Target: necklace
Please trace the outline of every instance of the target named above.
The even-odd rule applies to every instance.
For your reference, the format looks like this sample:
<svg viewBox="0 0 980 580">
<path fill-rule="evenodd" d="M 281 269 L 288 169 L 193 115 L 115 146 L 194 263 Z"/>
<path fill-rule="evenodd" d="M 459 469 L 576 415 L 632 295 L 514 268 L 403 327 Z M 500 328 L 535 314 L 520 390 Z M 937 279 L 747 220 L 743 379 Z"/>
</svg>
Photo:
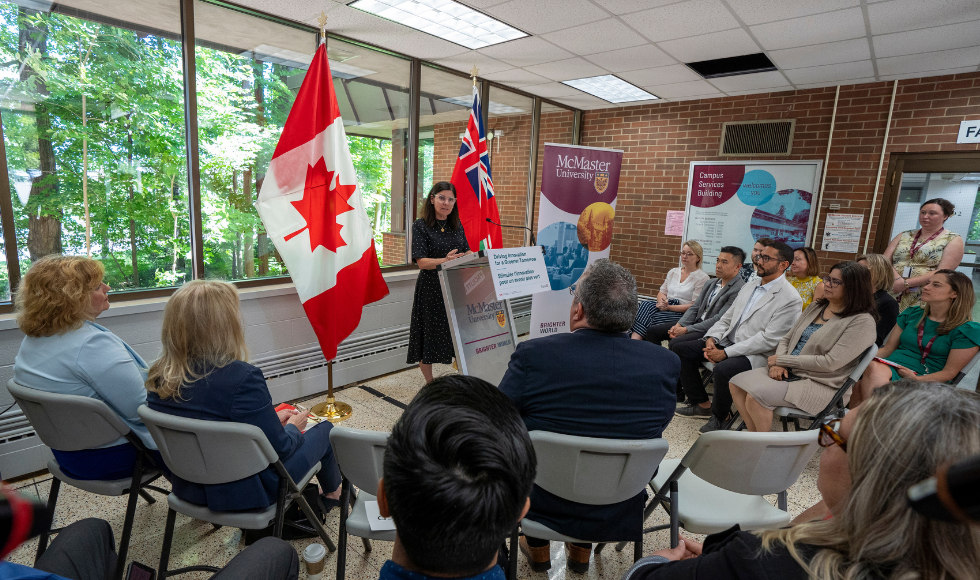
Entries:
<svg viewBox="0 0 980 580">
<path fill-rule="evenodd" d="M 436 220 L 440 227 L 440 231 L 444 233 L 445 231 L 446 220 Z"/>
<path fill-rule="evenodd" d="M 828 309 L 827 307 L 824 307 L 819 316 L 822 321 L 826 323 L 827 322 L 829 322 L 830 318 L 825 318 L 825 314 L 827 313 Z M 833 312 L 831 312 L 831 319 L 833 316 Z"/>
</svg>

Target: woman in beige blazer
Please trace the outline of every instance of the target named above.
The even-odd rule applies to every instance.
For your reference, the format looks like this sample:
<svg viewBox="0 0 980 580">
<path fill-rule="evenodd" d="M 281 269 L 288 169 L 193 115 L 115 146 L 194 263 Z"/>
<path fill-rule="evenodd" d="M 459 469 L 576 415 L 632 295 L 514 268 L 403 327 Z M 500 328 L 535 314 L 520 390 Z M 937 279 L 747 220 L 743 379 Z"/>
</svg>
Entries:
<svg viewBox="0 0 980 580">
<path fill-rule="evenodd" d="M 774 408 L 779 407 L 794 407 L 815 415 L 827 406 L 859 361 L 864 351 L 875 342 L 877 313 L 868 269 L 854 262 L 843 262 L 835 265 L 828 276 L 824 277 L 824 297 L 812 303 L 778 344 L 775 355 L 768 357 L 768 367 L 742 372 L 731 379 L 730 386 L 734 402 L 749 431 L 766 432 L 771 430 Z"/>
</svg>

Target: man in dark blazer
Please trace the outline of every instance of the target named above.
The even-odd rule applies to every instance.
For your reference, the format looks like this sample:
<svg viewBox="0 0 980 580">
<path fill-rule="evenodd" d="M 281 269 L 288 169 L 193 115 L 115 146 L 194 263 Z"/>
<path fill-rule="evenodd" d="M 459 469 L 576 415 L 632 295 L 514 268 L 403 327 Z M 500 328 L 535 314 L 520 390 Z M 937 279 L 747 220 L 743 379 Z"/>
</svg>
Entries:
<svg viewBox="0 0 980 580">
<path fill-rule="evenodd" d="M 644 339 L 658 345 L 666 339 L 672 343 L 701 339 L 709 328 L 726 312 L 745 283 L 739 275 L 739 271 L 745 258 L 745 252 L 736 246 L 726 246 L 721 248 L 715 264 L 715 278 L 706 283 L 697 299 L 678 321 L 654 325 L 648 328 Z M 683 396 L 683 390 L 678 390 L 678 397 Z"/>
<path fill-rule="evenodd" d="M 606 259 L 600 259 L 589 266 L 572 290 L 574 297 L 570 313 L 569 333 L 529 340 L 518 345 L 499 387 L 516 405 L 529 431 L 540 430 L 576 436 L 618 439 L 658 439 L 674 415 L 674 390 L 680 368 L 680 359 L 668 350 L 644 341 L 630 340 L 628 332 L 636 315 L 638 304 L 635 280 L 628 270 Z M 634 540 L 642 537 L 642 510 L 646 497 L 645 492 L 618 504 L 595 506 L 566 501 L 536 486 L 532 490 L 529 518 L 567 536 L 582 538 Z M 550 568 L 549 542 L 534 538 L 521 538 L 520 546 L 535 572 Z M 568 565 L 573 571 L 588 572 L 591 544 L 569 544 Z"/>
</svg>

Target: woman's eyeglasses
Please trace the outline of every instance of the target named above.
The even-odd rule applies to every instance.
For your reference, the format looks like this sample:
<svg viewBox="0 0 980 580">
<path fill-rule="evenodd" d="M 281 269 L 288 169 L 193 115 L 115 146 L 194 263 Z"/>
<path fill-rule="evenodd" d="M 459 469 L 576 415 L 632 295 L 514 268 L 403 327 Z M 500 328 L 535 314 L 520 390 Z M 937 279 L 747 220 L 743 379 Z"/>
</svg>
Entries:
<svg viewBox="0 0 980 580">
<path fill-rule="evenodd" d="M 683 257 L 691 257 L 695 256 L 695 254 L 691 252 L 681 252 L 680 256 L 681 255 Z"/>
<path fill-rule="evenodd" d="M 832 288 L 836 288 L 840 286 L 843 282 L 842 280 L 834 278 L 827 276 L 823 276 L 822 280 L 826 286 Z"/>
<path fill-rule="evenodd" d="M 835 444 L 839 446 L 846 452 L 847 448 L 847 443 L 845 439 L 839 435 L 839 431 L 842 419 L 836 417 L 825 420 L 820 426 L 819 431 L 818 444 L 822 447 L 829 447 Z"/>
<path fill-rule="evenodd" d="M 452 197 L 448 198 L 442 195 L 438 195 L 437 194 L 436 199 L 441 203 L 455 204 L 456 200 L 456 199 Z"/>
</svg>

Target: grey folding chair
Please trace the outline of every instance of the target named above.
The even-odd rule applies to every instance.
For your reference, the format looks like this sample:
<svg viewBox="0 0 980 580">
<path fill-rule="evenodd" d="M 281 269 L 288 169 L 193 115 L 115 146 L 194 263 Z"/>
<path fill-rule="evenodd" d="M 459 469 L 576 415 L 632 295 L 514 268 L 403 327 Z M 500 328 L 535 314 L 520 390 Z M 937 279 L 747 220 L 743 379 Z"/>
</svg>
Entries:
<svg viewBox="0 0 980 580">
<path fill-rule="evenodd" d="M 878 350 L 876 345 L 872 344 L 862 355 L 858 364 L 849 375 L 845 382 L 825 408 L 815 415 L 811 415 L 795 407 L 777 407 L 774 411 L 774 415 L 780 418 L 784 432 L 788 430 L 788 421 L 793 421 L 796 430 L 800 430 L 799 421 L 801 419 L 812 421 L 807 429 L 818 429 L 822 420 L 837 409 L 843 407 L 843 399 L 846 394 L 861 377 L 876 355 Z"/>
<path fill-rule="evenodd" d="M 148 485 L 161 475 L 152 457 L 142 442 L 105 402 L 89 397 L 51 393 L 20 385 L 12 379 L 7 384 L 7 388 L 31 424 L 41 441 L 50 448 L 68 452 L 95 449 L 123 437 L 138 450 L 137 461 L 131 478 L 115 480 L 80 480 L 67 476 L 54 458 L 47 463 L 52 479 L 47 505 L 52 515 L 55 510 L 62 482 L 91 493 L 108 496 L 129 495 L 114 578 L 121 578 L 127 556 L 138 498 L 142 496 L 149 504 L 156 502 L 144 489 L 151 489 L 165 495 L 168 491 Z M 46 550 L 50 534 L 60 531 L 53 529 L 43 532 L 39 539 L 35 563 Z"/>
<path fill-rule="evenodd" d="M 297 483 L 290 476 L 265 434 L 257 426 L 239 423 L 184 418 L 155 411 L 144 405 L 138 408 L 138 413 L 149 430 L 166 464 L 176 476 L 186 481 L 203 485 L 223 484 L 249 477 L 263 471 L 272 465 L 280 477 L 277 503 L 262 509 L 232 512 L 219 512 L 182 500 L 172 493 L 167 498 L 169 506 L 160 564 L 159 579 L 164 580 L 167 576 L 194 571 L 218 572 L 219 568 L 208 566 L 191 566 L 169 571 L 169 558 L 177 513 L 217 525 L 246 529 L 262 529 L 273 523 L 274 536 L 281 537 L 285 510 L 292 501 L 296 501 L 312 525 L 313 529 L 290 522 L 286 524 L 318 535 L 331 552 L 336 549 L 323 526 L 302 494 L 302 489 L 320 469 L 320 463 L 315 464 Z"/>
<path fill-rule="evenodd" d="M 334 426 L 330 434 L 330 440 L 342 474 L 342 490 L 341 494 L 337 570 L 336 580 L 344 580 L 345 576 L 347 544 L 348 534 L 362 538 L 365 551 L 371 551 L 370 539 L 391 542 L 395 540 L 396 531 L 372 531 L 369 524 L 365 506 L 366 502 L 377 501 L 376 496 L 371 493 L 377 490 L 378 484 L 383 475 L 384 454 L 389 433 Z M 352 485 L 360 489 L 352 502 Z"/>
<path fill-rule="evenodd" d="M 789 524 L 786 490 L 795 483 L 818 447 L 818 432 L 809 431 L 758 433 L 734 431 L 715 431 L 701 435 L 683 458 L 663 461 L 661 470 L 650 484 L 657 495 L 645 508 L 645 520 L 660 504 L 670 515 L 671 547 L 677 547 L 679 526 L 693 533 L 710 534 L 726 530 L 737 523 L 745 530 L 777 528 Z M 771 494 L 778 494 L 778 509 L 763 497 Z M 662 529 L 668 526 L 657 526 L 643 530 L 647 532 Z M 626 543 L 620 543 L 616 548 L 621 550 Z"/>
<path fill-rule="evenodd" d="M 958 386 L 961 381 L 980 363 L 980 351 L 971 360 L 957 375 L 950 383 L 953 386 Z M 975 383 L 973 390 L 977 391 L 977 386 Z"/>
<path fill-rule="evenodd" d="M 537 458 L 537 474 L 535 484 L 560 498 L 588 505 L 606 505 L 618 503 L 634 497 L 645 489 L 668 451 L 668 442 L 664 439 L 634 440 L 620 440 L 582 437 L 533 430 L 530 434 Z M 520 526 L 525 535 L 544 540 L 579 543 L 598 543 L 595 552 L 600 552 L 605 543 L 620 541 L 625 538 L 572 538 L 525 517 Z M 511 537 L 512 555 L 509 562 L 512 571 L 511 578 L 516 578 L 517 529 Z M 634 543 L 634 561 L 642 557 L 642 537 Z"/>
</svg>

